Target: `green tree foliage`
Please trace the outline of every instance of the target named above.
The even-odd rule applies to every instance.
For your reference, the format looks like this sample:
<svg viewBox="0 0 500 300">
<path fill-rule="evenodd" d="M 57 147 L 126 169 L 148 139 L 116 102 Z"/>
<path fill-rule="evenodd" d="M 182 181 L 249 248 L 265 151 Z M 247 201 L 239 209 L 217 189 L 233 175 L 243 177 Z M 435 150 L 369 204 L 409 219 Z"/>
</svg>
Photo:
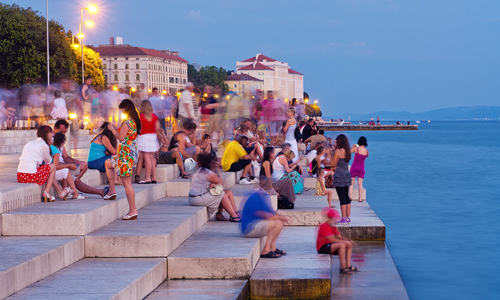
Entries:
<svg viewBox="0 0 500 300">
<path fill-rule="evenodd" d="M 102 70 L 102 63 L 100 60 L 100 55 L 96 52 L 91 49 L 84 46 L 84 76 L 86 77 L 90 76 L 93 80 L 93 86 L 104 88 L 105 86 L 105 81 Z M 77 71 L 77 76 L 75 77 L 75 81 L 82 85 L 81 66 L 81 48 L 74 48 L 76 58 L 75 63 L 75 68 Z"/>
<path fill-rule="evenodd" d="M 311 105 L 309 104 L 305 104 L 305 112 L 308 116 L 313 117 L 320 117 L 322 116 L 322 112 L 320 108 L 317 104 L 313 104 Z"/>
<path fill-rule="evenodd" d="M 309 99 L 309 94 L 307 92 L 303 92 L 303 99 Z"/>
<path fill-rule="evenodd" d="M 228 73 L 225 69 L 221 67 L 217 68 L 216 66 L 206 66 L 201 68 L 199 72 L 192 66 L 188 64 L 188 80 L 193 83 L 196 87 L 200 88 L 206 85 L 214 86 L 218 86 L 225 92 L 229 91 L 229 88 L 225 82 Z"/>
<path fill-rule="evenodd" d="M 46 20 L 31 8 L 25 9 L 14 4 L 10 5 L 0 3 L 0 86 L 9 88 L 18 87 L 25 83 L 47 83 L 46 48 Z M 54 82 L 64 78 L 74 79 L 76 74 L 75 61 L 76 57 L 65 34 L 64 29 L 60 24 L 54 21 L 49 21 L 50 57 L 50 79 Z"/>
</svg>

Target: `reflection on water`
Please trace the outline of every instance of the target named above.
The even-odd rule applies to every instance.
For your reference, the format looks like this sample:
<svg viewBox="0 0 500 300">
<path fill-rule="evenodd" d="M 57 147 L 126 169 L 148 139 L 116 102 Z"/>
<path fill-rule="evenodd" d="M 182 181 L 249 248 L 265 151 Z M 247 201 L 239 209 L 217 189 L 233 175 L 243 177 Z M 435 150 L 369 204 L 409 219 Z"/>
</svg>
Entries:
<svg viewBox="0 0 500 300">
<path fill-rule="evenodd" d="M 365 184 L 369 203 L 387 227 L 387 244 L 411 299 L 490 299 L 500 293 L 500 261 L 497 252 L 500 247 L 500 201 L 500 121 L 484 122 L 436 122 L 421 124 L 419 131 L 347 132 L 352 145 L 363 134 L 368 140 L 370 155 L 366 162 Z M 329 132 L 330 136 L 334 137 L 340 132 Z"/>
</svg>

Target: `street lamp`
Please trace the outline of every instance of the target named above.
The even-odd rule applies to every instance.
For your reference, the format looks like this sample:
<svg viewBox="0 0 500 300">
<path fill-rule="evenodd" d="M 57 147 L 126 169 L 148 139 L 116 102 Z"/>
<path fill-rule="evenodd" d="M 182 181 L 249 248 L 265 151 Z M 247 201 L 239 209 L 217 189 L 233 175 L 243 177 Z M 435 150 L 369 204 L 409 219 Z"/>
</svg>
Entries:
<svg viewBox="0 0 500 300">
<path fill-rule="evenodd" d="M 90 5 L 89 7 L 83 8 L 80 9 L 80 30 L 79 34 L 81 50 L 82 64 L 82 86 L 84 83 L 84 58 L 83 39 L 84 36 L 83 31 L 83 14 L 84 10 L 89 10 L 87 11 L 93 12 L 97 11 L 97 7 Z M 87 21 L 85 24 L 88 26 L 92 26 L 94 25 L 92 21 Z"/>
<path fill-rule="evenodd" d="M 318 100 L 316 100 L 315 99 L 314 104 L 317 104 L 318 102 Z"/>
<path fill-rule="evenodd" d="M 135 94 L 136 90 L 135 88 L 131 88 L 129 91 L 130 98 L 132 93 L 133 91 Z"/>
</svg>

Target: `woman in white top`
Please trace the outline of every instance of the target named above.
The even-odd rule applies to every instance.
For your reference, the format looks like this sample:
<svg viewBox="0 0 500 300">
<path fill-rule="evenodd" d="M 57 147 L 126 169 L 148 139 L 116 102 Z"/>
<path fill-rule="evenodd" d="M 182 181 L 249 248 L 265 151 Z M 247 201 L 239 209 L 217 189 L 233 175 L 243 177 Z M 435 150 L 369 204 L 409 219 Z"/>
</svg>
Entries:
<svg viewBox="0 0 500 300">
<path fill-rule="evenodd" d="M 51 127 L 44 125 L 38 128 L 37 135 L 37 139 L 26 144 L 23 149 L 17 171 L 17 181 L 20 183 L 36 183 L 39 185 L 46 183 L 46 187 L 41 198 L 43 202 L 52 202 L 56 199 L 48 193 L 54 181 L 56 168 L 54 164 L 51 163 L 52 158 L 49 146 L 52 142 L 53 132 Z"/>
<path fill-rule="evenodd" d="M 299 194 L 303 193 L 304 188 L 299 173 L 290 169 L 288 164 L 288 160 L 292 160 L 295 156 L 292 150 L 288 150 L 283 154 L 276 157 L 273 163 L 272 181 L 276 182 L 287 178 L 291 180 L 293 185 L 295 194 Z"/>
<path fill-rule="evenodd" d="M 293 162 L 295 162 L 299 159 L 298 148 L 297 142 L 295 138 L 295 130 L 297 126 L 297 123 L 295 117 L 295 110 L 292 106 L 291 108 L 288 108 L 287 113 L 288 120 L 287 120 L 286 124 L 283 129 L 285 133 L 285 143 L 289 143 L 291 145 L 291 149 L 293 152 L 295 156 Z"/>
</svg>

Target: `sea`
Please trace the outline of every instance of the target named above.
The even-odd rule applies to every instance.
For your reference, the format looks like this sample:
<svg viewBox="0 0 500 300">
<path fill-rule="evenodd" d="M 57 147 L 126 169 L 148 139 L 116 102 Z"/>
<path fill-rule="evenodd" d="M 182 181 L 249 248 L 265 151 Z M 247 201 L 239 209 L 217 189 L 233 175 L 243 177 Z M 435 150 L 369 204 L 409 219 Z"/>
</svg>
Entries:
<svg viewBox="0 0 500 300">
<path fill-rule="evenodd" d="M 342 133 L 347 135 L 351 145 L 357 143 L 359 136 L 365 136 L 368 141 L 369 156 L 366 161 L 366 173 L 364 183 L 369 204 L 386 226 L 386 243 L 411 299 L 500 299 L 500 121 L 432 121 L 419 124 L 419 131 L 366 131 L 326 132 L 333 138 Z"/>
</svg>

